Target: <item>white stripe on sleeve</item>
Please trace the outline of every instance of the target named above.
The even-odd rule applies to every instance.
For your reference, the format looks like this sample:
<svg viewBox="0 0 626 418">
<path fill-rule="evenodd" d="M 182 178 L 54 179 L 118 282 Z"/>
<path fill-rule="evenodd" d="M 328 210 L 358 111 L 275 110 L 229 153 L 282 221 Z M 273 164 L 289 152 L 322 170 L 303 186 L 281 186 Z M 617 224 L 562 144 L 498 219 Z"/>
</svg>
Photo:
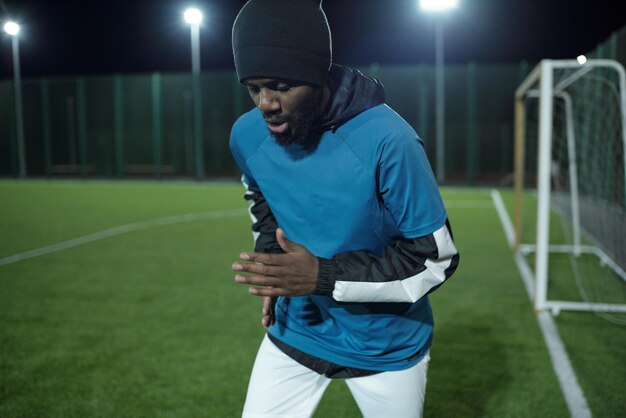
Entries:
<svg viewBox="0 0 626 418">
<path fill-rule="evenodd" d="M 458 253 L 448 229 L 445 225 L 433 233 L 437 248 L 439 257 L 435 259 L 427 259 L 423 265 L 427 268 L 418 274 L 407 278 L 386 282 L 336 281 L 333 297 L 336 301 L 346 302 L 416 302 L 435 287 L 442 284 L 446 279 L 445 271 L 451 264 L 453 257 Z"/>
<path fill-rule="evenodd" d="M 253 215 L 252 209 L 256 203 L 253 199 L 249 199 L 248 212 L 254 226 L 258 221 L 258 220 L 254 214 Z M 249 190 L 249 186 L 246 182 L 243 175 L 240 179 L 246 190 L 245 196 L 251 196 L 255 193 Z M 254 244 L 256 247 L 256 243 L 261 233 L 252 230 Z"/>
</svg>

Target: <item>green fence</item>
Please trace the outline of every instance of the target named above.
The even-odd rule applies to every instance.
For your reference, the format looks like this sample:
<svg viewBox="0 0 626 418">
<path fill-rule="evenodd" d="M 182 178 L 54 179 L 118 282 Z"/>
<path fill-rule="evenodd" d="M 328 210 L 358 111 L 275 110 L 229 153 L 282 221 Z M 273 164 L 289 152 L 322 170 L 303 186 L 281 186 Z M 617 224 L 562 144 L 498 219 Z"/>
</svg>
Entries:
<svg viewBox="0 0 626 418">
<path fill-rule="evenodd" d="M 200 147 L 194 140 L 192 77 L 188 74 L 121 75 L 67 79 L 37 79 L 23 81 L 23 93 L 27 172 L 29 176 L 141 177 L 238 177 L 238 171 L 228 152 L 229 130 L 238 115 L 251 108 L 252 103 L 232 71 L 206 71 L 200 77 L 202 122 Z M 528 70 L 528 65 L 465 65 L 446 67 L 446 179 L 456 182 L 496 181 L 511 171 L 512 99 L 514 90 Z M 434 108 L 434 68 L 425 66 L 387 67 L 372 66 L 360 69 L 380 79 L 385 84 L 388 103 L 411 124 L 425 141 L 427 151 L 434 165 Z M 0 82 L 0 111 L 3 116 L 0 125 L 0 176 L 15 176 L 17 171 L 12 82 Z M 199 164 L 202 169 L 199 174 L 196 169 Z M 197 160 L 201 148 L 201 161 Z"/>
<path fill-rule="evenodd" d="M 206 71 L 199 76 L 202 124 L 194 127 L 193 79 L 190 73 L 169 73 L 24 80 L 23 85 L 24 131 L 27 174 L 32 177 L 78 176 L 88 178 L 177 178 L 237 178 L 239 173 L 228 151 L 229 130 L 237 116 L 251 108 L 252 104 L 244 88 L 237 82 L 234 71 Z M 447 182 L 459 184 L 499 184 L 508 182 L 513 160 L 513 98 L 515 89 L 532 68 L 531 64 L 470 64 L 445 67 L 446 98 L 445 176 Z M 430 66 L 379 66 L 375 64 L 360 70 L 381 80 L 386 88 L 387 102 L 412 125 L 424 140 L 431 163 L 435 165 L 435 119 L 434 68 Z M 12 80 L 0 81 L 0 176 L 17 176 L 18 170 Z M 626 63 L 626 27 L 598 47 L 590 56 L 616 59 Z M 193 135 L 199 127 L 201 132 L 200 141 Z"/>
<path fill-rule="evenodd" d="M 23 82 L 24 117 L 27 167 L 28 176 L 78 175 L 88 177 L 114 177 L 151 176 L 159 178 L 169 176 L 195 176 L 195 157 L 193 113 L 194 106 L 191 91 L 191 76 L 187 74 L 154 74 L 150 75 L 118 75 L 103 77 L 87 77 L 68 79 L 45 79 L 27 80 Z M 235 81 L 233 71 L 204 73 L 199 78 L 204 103 L 202 117 L 203 146 L 202 161 L 208 177 L 235 177 L 236 170 L 228 154 L 228 133 L 236 115 L 250 107 L 246 101 L 245 92 Z M 16 156 L 12 82 L 2 82 L 0 86 L 0 175 L 16 175 Z"/>
</svg>

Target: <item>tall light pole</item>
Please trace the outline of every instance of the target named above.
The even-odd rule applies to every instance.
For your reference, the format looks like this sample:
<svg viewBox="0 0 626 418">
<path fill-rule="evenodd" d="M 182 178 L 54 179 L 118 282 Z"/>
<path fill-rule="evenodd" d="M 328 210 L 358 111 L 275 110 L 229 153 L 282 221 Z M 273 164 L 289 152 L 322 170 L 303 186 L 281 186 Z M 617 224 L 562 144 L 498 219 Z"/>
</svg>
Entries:
<svg viewBox="0 0 626 418">
<path fill-rule="evenodd" d="M 190 25 L 191 33 L 192 82 L 192 89 L 194 121 L 194 143 L 195 165 L 195 174 L 197 179 L 204 179 L 203 149 L 202 140 L 202 105 L 201 94 L 200 71 L 200 43 L 199 34 L 200 28 L 203 18 L 202 12 L 196 8 L 189 8 L 184 11 L 184 19 Z"/>
<path fill-rule="evenodd" d="M 443 13 L 458 6 L 458 0 L 420 0 L 420 6 L 422 10 L 435 13 L 435 44 L 436 66 L 436 169 L 436 177 L 439 183 L 445 182 L 445 93 L 444 70 L 444 47 L 443 24 Z"/>
<path fill-rule="evenodd" d="M 19 44 L 18 35 L 21 27 L 15 22 L 9 21 L 2 26 L 5 32 L 12 37 L 12 44 L 14 79 L 15 105 L 17 140 L 18 166 L 18 174 L 20 178 L 24 178 L 27 174 L 25 156 L 25 152 L 22 103 L 21 84 L 19 53 Z"/>
</svg>

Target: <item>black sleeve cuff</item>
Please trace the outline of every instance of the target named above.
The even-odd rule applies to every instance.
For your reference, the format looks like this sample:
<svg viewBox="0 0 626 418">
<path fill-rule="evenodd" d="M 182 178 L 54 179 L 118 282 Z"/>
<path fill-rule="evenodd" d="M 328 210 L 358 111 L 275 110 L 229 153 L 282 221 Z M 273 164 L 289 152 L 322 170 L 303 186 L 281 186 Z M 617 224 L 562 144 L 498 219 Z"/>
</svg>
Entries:
<svg viewBox="0 0 626 418">
<path fill-rule="evenodd" d="M 314 294 L 324 296 L 332 296 L 334 290 L 338 267 L 335 260 L 322 258 L 318 257 L 318 273 L 316 287 Z"/>
<path fill-rule="evenodd" d="M 269 246 L 265 248 L 263 248 L 259 251 L 255 251 L 258 252 L 266 253 L 281 254 L 286 252 L 280 247 L 278 243 Z"/>
</svg>

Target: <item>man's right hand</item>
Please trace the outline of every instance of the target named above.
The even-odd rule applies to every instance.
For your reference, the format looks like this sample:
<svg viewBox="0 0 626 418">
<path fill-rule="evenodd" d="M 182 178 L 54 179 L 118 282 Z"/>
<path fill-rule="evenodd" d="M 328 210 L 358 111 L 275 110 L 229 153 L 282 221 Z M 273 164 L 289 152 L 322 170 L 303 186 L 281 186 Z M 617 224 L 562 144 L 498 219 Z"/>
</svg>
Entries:
<svg viewBox="0 0 626 418">
<path fill-rule="evenodd" d="M 268 328 L 270 326 L 274 323 L 274 318 L 273 305 L 272 298 L 268 296 L 263 297 L 262 308 L 262 324 L 264 328 Z"/>
</svg>

